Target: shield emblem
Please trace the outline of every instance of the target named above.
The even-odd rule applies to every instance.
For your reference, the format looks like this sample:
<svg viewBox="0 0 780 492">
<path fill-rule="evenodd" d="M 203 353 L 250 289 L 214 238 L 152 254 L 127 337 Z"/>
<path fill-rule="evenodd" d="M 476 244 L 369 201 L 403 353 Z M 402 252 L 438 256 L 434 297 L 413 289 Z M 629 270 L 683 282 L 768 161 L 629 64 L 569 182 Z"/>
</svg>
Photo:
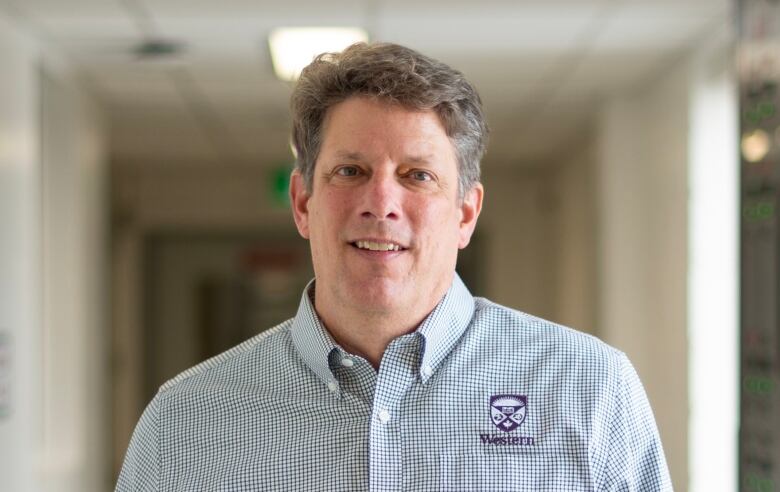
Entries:
<svg viewBox="0 0 780 492">
<path fill-rule="evenodd" d="M 491 422 L 500 430 L 506 432 L 510 432 L 517 428 L 526 419 L 527 409 L 527 395 L 511 395 L 505 394 L 491 396 L 490 401 L 490 414 Z"/>
</svg>

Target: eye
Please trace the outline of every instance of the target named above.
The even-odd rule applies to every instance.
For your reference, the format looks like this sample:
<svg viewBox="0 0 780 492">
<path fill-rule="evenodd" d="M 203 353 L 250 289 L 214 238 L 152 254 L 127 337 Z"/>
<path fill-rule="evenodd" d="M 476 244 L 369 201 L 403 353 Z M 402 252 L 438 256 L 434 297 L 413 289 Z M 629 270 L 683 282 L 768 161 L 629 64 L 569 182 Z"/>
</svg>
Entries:
<svg viewBox="0 0 780 492">
<path fill-rule="evenodd" d="M 344 177 L 353 177 L 359 175 L 359 169 L 355 166 L 342 166 L 336 170 L 334 174 Z"/>
<path fill-rule="evenodd" d="M 432 181 L 433 177 L 430 172 L 420 170 L 416 170 L 409 173 L 409 175 L 413 180 L 420 181 Z"/>
</svg>

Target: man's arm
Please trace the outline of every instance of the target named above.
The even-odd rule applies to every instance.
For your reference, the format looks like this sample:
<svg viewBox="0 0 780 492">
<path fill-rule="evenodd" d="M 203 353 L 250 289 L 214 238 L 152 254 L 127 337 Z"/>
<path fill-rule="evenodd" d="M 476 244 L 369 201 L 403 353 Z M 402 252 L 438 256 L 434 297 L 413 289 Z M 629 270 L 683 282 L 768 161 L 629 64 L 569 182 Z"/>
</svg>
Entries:
<svg viewBox="0 0 780 492">
<path fill-rule="evenodd" d="M 160 468 L 158 420 L 159 416 L 159 395 L 153 399 L 144 412 L 136 427 L 129 445 L 116 487 L 115 492 L 154 492 L 158 490 Z"/>
<path fill-rule="evenodd" d="M 613 395 L 612 411 L 607 422 L 602 423 L 605 427 L 602 442 L 596 444 L 598 448 L 596 455 L 605 462 L 598 463 L 604 472 L 596 481 L 596 490 L 649 492 L 658 491 L 672 491 L 672 485 L 655 420 L 644 389 L 634 368 L 626 356 L 622 353 L 620 359 L 621 364 L 617 395 Z"/>
</svg>

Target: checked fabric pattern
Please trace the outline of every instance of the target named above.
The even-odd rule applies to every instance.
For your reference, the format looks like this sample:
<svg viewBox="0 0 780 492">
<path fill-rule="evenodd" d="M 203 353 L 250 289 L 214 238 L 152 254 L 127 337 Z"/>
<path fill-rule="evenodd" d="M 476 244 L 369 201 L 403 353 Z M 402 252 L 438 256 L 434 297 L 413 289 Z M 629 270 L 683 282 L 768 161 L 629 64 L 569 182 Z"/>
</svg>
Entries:
<svg viewBox="0 0 780 492">
<path fill-rule="evenodd" d="M 316 293 L 313 281 L 306 289 L 295 317 L 187 371 L 162 386 L 141 417 L 131 441 L 116 488 L 117 492 L 144 491 L 441 491 L 671 491 L 668 471 L 652 412 L 637 374 L 624 354 L 592 337 L 472 296 L 456 275 L 449 291 L 416 331 L 391 342 L 377 372 L 363 358 L 347 353 L 335 344 L 318 320 L 311 299 Z"/>
</svg>

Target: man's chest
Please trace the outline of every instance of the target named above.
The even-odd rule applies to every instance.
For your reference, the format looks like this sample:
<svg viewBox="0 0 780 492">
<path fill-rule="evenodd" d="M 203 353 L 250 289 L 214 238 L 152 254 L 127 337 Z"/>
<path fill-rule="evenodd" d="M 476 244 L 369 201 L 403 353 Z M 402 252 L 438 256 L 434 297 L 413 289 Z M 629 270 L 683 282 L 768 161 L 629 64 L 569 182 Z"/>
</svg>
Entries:
<svg viewBox="0 0 780 492">
<path fill-rule="evenodd" d="M 449 381 L 407 385 L 403 392 L 389 392 L 380 387 L 371 403 L 344 390 L 338 398 L 325 393 L 321 397 L 242 395 L 179 403 L 193 408 L 180 408 L 180 413 L 198 417 L 170 421 L 161 440 L 162 490 L 544 490 L 565 485 L 568 491 L 592 489 L 588 459 L 588 432 L 583 419 L 552 393 L 518 380 L 483 384 L 478 387 L 452 386 Z"/>
</svg>

